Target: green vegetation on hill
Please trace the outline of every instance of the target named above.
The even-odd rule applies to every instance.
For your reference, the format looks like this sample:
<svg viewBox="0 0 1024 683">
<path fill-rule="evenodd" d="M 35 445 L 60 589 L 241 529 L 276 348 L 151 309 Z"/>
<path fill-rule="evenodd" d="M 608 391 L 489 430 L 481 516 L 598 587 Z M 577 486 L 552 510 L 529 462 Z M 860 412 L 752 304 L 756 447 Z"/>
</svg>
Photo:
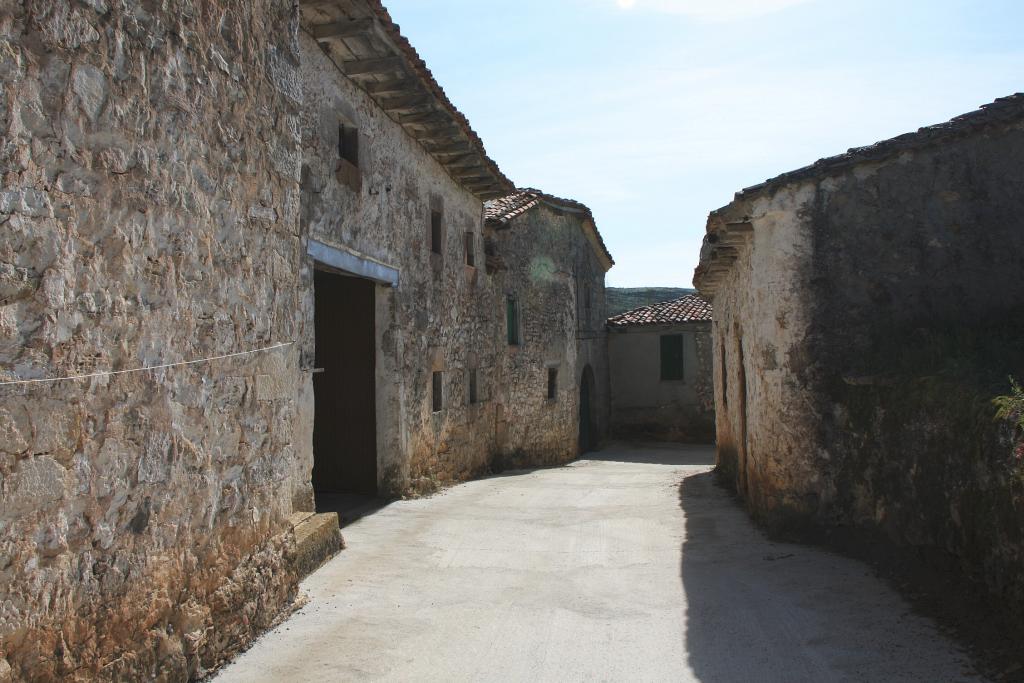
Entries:
<svg viewBox="0 0 1024 683">
<path fill-rule="evenodd" d="M 607 317 L 611 317 L 636 308 L 662 302 L 674 300 L 696 292 L 692 289 L 657 287 L 625 288 L 607 287 L 606 292 Z"/>
</svg>

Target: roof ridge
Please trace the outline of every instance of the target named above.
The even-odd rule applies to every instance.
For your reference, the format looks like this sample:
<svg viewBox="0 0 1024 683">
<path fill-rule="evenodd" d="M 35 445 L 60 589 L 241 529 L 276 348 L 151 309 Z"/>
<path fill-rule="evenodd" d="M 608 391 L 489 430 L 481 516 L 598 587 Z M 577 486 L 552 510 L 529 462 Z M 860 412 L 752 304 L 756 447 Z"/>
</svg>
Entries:
<svg viewBox="0 0 1024 683">
<path fill-rule="evenodd" d="M 608 325 L 622 327 L 622 326 L 668 324 L 688 322 L 711 321 L 712 309 L 710 303 L 698 294 L 688 293 L 678 298 L 662 302 L 647 304 L 610 317 L 606 321 Z"/>
<path fill-rule="evenodd" d="M 916 130 L 866 145 L 850 148 L 844 153 L 822 158 L 808 165 L 777 175 L 762 182 L 745 188 L 736 193 L 735 201 L 782 187 L 793 182 L 822 176 L 861 164 L 880 160 L 903 151 L 922 148 L 974 130 L 1007 123 L 1015 119 L 1024 120 L 1024 91 L 999 98 L 976 109 L 936 124 L 921 127 Z M 713 211 L 712 215 L 718 215 L 731 204 Z"/>
</svg>

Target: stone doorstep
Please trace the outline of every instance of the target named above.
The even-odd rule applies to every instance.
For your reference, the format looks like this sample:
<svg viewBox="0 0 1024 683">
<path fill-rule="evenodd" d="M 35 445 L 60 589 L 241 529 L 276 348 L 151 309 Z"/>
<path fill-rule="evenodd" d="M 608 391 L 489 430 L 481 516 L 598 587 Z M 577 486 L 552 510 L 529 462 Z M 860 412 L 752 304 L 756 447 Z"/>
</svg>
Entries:
<svg viewBox="0 0 1024 683">
<path fill-rule="evenodd" d="M 340 529 L 337 512 L 318 514 L 310 512 L 300 512 L 290 516 L 289 521 L 295 537 L 296 545 L 294 568 L 300 578 L 311 574 L 344 547 L 344 541 Z"/>
</svg>

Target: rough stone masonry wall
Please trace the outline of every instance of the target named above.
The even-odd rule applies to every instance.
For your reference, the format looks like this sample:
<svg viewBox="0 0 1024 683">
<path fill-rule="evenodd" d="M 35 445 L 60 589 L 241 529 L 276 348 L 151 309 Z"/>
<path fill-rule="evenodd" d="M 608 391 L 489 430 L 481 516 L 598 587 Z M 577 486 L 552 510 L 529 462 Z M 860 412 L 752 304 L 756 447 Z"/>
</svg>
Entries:
<svg viewBox="0 0 1024 683">
<path fill-rule="evenodd" d="M 1024 125 L 1004 124 L 907 151 L 875 163 L 863 163 L 827 177 L 790 184 L 746 198 L 721 211 L 723 219 L 750 220 L 755 232 L 715 299 L 716 374 L 721 372 L 720 351 L 725 344 L 729 406 L 719 397 L 719 444 L 722 468 L 742 470 L 741 407 L 737 402 L 738 339 L 742 336 L 747 380 L 747 466 L 734 477 L 756 514 L 772 524 L 851 529 L 874 542 L 912 549 L 920 558 L 955 567 L 989 586 L 1001 599 L 1024 606 L 1024 472 L 1020 430 L 994 418 L 993 396 L 1008 392 L 1006 375 L 1021 376 L 1024 356 L 1021 346 L 1024 257 L 1024 166 Z"/>
<path fill-rule="evenodd" d="M 353 251 L 401 270 L 399 288 L 377 287 L 377 386 L 378 456 L 381 493 L 393 495 L 434 490 L 441 484 L 460 481 L 485 471 L 494 433 L 494 403 L 485 399 L 475 406 L 468 403 L 468 369 L 478 367 L 481 399 L 493 390 L 494 327 L 503 321 L 503 311 L 492 311 L 485 269 L 464 266 L 464 234 L 475 233 L 476 263 L 483 266 L 482 202 L 456 183 L 424 149 L 345 77 L 308 35 L 300 35 L 305 105 L 301 123 L 304 152 L 302 223 L 306 235 L 327 244 Z M 342 121 L 358 129 L 361 185 L 354 189 L 337 178 L 339 125 Z M 303 347 L 311 355 L 314 345 L 312 264 L 307 259 L 303 267 Z M 441 256 L 430 252 L 431 210 L 441 209 L 444 217 L 444 244 Z M 440 413 L 432 413 L 431 382 L 434 370 L 444 371 L 445 407 Z M 312 450 L 301 453 L 298 469 L 307 473 L 312 464 Z M 312 419 L 313 403 L 304 403 L 303 412 Z"/>
<path fill-rule="evenodd" d="M 33 378 L 129 368 L 223 354 L 296 339 L 300 322 L 296 280 L 301 258 L 298 225 L 297 19 L 290 0 L 216 1 L 50 0 L 0 3 L 0 169 L 0 378 Z M 197 675 L 269 623 L 295 592 L 284 520 L 291 510 L 293 444 L 302 440 L 294 429 L 300 379 L 297 347 L 272 353 L 144 374 L 0 390 L 0 671 L 18 680 L 177 680 Z"/>
<path fill-rule="evenodd" d="M 817 424 L 809 373 L 810 309 L 809 264 L 812 250 L 811 225 L 801 208 L 814 197 L 813 185 L 788 187 L 771 197 L 760 197 L 728 207 L 731 220 L 748 220 L 754 228 L 750 243 L 740 248 L 739 255 L 714 299 L 713 343 L 717 456 L 718 474 L 734 485 L 755 515 L 766 519 L 787 511 L 816 511 L 821 479 L 813 448 L 809 448 Z"/>
<path fill-rule="evenodd" d="M 890 541 L 950 560 L 1019 606 L 1024 606 L 1024 473 L 1011 428 L 993 420 L 992 396 L 1008 392 L 1006 375 L 1024 375 L 1024 356 L 1020 344 L 1024 303 L 1024 122 L 982 130 L 820 182 L 813 205 L 815 281 L 821 282 L 813 324 L 820 375 L 819 469 L 827 473 L 834 500 L 819 513 L 827 520 L 879 533 Z"/>
<path fill-rule="evenodd" d="M 607 352 L 604 331 L 604 273 L 581 228 L 581 217 L 539 206 L 514 219 L 507 228 L 488 229 L 488 252 L 498 256 L 502 266 L 492 277 L 493 308 L 502 319 L 495 337 L 499 349 L 496 400 L 500 403 L 496 454 L 497 468 L 552 465 L 568 462 L 576 457 L 579 426 L 579 395 L 584 367 L 590 366 L 594 374 L 595 413 L 598 438 L 606 432 L 608 397 Z M 515 295 L 519 307 L 521 345 L 509 347 L 504 316 L 507 295 Z M 548 368 L 558 368 L 557 399 L 547 400 Z M 590 308 L 586 307 L 584 285 L 590 288 Z"/>
</svg>

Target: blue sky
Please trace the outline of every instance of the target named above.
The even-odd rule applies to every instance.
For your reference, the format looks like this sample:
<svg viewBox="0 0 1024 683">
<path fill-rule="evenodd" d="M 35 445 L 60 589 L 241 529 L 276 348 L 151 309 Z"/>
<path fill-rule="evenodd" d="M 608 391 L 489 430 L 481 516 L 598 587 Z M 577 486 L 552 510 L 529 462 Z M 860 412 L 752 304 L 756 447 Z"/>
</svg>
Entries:
<svg viewBox="0 0 1024 683">
<path fill-rule="evenodd" d="M 708 212 L 729 202 L 735 191 L 818 159 L 945 120 L 1001 96 L 1024 90 L 1024 1 L 1014 0 L 385 0 L 386 6 L 451 97 L 483 139 L 489 153 L 515 183 L 584 202 L 594 210 L 598 226 L 618 264 L 608 274 L 609 286 L 690 286 Z"/>
</svg>

